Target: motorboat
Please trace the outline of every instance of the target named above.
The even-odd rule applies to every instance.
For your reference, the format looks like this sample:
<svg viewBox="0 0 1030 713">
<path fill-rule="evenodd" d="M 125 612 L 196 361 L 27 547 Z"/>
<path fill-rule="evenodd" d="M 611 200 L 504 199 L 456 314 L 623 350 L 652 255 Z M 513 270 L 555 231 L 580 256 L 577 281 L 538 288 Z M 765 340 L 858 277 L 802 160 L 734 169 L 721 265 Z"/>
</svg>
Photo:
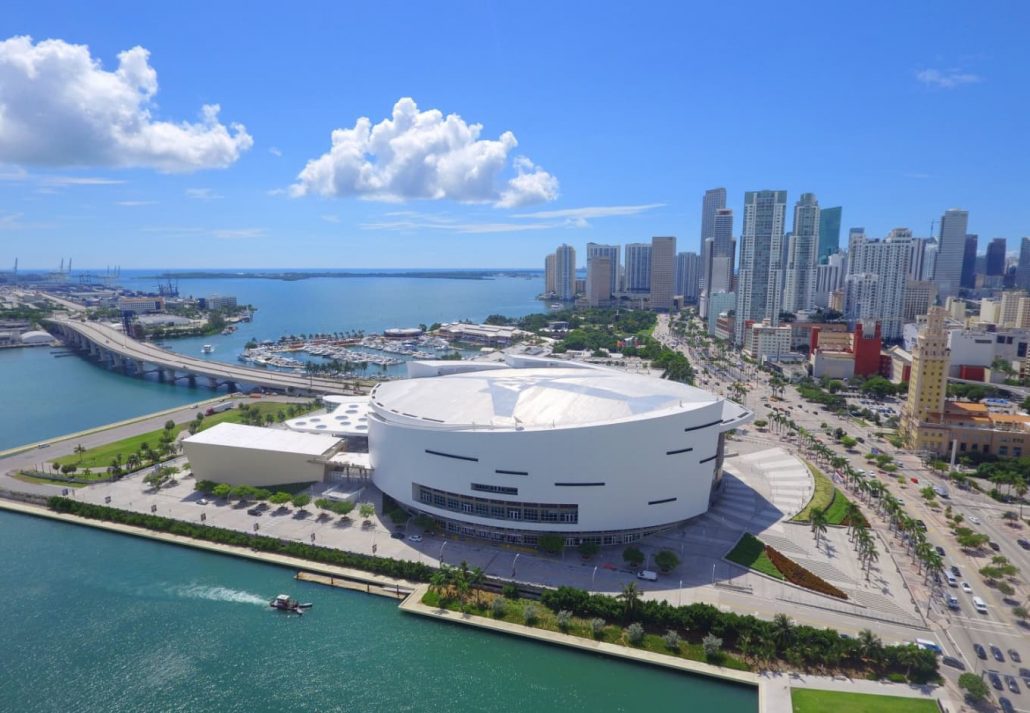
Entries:
<svg viewBox="0 0 1030 713">
<path fill-rule="evenodd" d="M 214 350 L 214 346 L 210 344 L 204 344 L 202 347 L 202 353 L 207 354 L 211 354 Z"/>
<path fill-rule="evenodd" d="M 281 611 L 291 612 L 299 614 L 304 614 L 303 610 L 312 607 L 312 603 L 301 603 L 291 598 L 285 594 L 279 594 L 274 599 L 269 602 L 269 606 L 274 609 Z"/>
</svg>

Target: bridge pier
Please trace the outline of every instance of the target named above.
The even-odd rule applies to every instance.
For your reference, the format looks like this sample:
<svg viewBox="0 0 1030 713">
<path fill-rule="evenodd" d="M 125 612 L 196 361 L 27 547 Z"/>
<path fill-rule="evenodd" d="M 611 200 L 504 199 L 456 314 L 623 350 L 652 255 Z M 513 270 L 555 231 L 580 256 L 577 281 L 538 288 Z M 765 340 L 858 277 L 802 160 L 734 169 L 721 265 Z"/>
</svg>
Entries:
<svg viewBox="0 0 1030 713">
<path fill-rule="evenodd" d="M 208 377 L 208 386 L 213 390 L 217 390 L 219 386 L 218 378 L 214 377 Z"/>
<path fill-rule="evenodd" d="M 238 391 L 238 387 L 236 382 L 231 381 L 226 382 L 228 393 L 234 393 Z"/>
<path fill-rule="evenodd" d="M 196 375 L 194 374 L 189 374 L 187 377 L 187 381 L 189 386 L 192 387 L 196 387 Z"/>
</svg>

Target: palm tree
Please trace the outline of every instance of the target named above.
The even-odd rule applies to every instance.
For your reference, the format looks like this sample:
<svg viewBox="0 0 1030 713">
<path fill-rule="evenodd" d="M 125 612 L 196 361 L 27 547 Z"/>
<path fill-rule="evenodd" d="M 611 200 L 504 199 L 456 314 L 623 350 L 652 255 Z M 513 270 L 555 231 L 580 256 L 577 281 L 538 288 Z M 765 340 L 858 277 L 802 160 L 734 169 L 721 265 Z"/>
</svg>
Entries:
<svg viewBox="0 0 1030 713">
<path fill-rule="evenodd" d="M 849 500 L 845 507 L 844 517 L 848 524 L 848 530 L 849 538 L 853 534 L 853 530 L 860 521 L 861 523 L 863 517 L 860 509 L 855 503 Z"/>
<path fill-rule="evenodd" d="M 629 582 L 623 589 L 623 591 L 616 597 L 623 602 L 627 619 L 633 614 L 640 600 L 640 593 L 635 582 Z"/>
<path fill-rule="evenodd" d="M 882 649 L 882 641 L 869 629 L 864 629 L 859 632 L 857 640 L 859 654 L 865 661 L 870 662 L 877 660 Z"/>
<path fill-rule="evenodd" d="M 820 542 L 821 535 L 826 533 L 828 529 L 828 518 L 824 509 L 818 509 L 811 512 L 811 529 L 815 537 L 817 549 Z"/>
<path fill-rule="evenodd" d="M 772 624 L 772 637 L 779 652 L 785 651 L 792 641 L 794 637 L 794 624 L 786 614 L 780 613 L 774 616 Z"/>
</svg>

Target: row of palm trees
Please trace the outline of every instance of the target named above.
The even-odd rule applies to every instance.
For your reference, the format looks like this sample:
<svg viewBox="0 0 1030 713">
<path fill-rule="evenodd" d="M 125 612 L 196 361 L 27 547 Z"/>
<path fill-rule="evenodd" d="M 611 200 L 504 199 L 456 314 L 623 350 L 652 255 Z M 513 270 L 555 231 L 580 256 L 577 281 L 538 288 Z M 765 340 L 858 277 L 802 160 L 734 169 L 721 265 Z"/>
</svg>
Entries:
<svg viewBox="0 0 1030 713">
<path fill-rule="evenodd" d="M 889 528 L 904 545 L 906 553 L 913 558 L 926 581 L 939 585 L 940 576 L 945 570 L 944 560 L 927 539 L 922 524 L 906 512 L 900 500 L 890 493 L 883 482 L 858 471 L 851 466 L 847 459 L 825 444 L 814 434 L 782 413 L 774 410 L 768 419 L 775 429 L 783 434 L 818 465 L 831 468 L 841 475 L 846 485 L 888 522 Z M 855 546 L 868 581 L 871 567 L 879 558 L 875 542 L 861 511 L 855 503 L 849 501 L 846 513 L 850 540 Z M 819 529 L 825 533 L 825 521 Z M 817 528 L 813 523 L 813 533 Z"/>
</svg>

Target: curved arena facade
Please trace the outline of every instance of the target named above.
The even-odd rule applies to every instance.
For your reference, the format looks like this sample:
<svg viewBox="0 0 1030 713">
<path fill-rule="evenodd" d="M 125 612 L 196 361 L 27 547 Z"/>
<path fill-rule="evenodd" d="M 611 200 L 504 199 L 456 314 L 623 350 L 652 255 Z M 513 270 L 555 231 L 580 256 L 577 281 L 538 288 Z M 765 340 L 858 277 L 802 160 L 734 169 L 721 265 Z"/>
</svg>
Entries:
<svg viewBox="0 0 1030 713">
<path fill-rule="evenodd" d="M 405 507 L 441 520 L 451 532 L 491 539 L 533 544 L 541 533 L 560 533 L 571 543 L 586 540 L 607 544 L 626 542 L 704 514 L 720 489 L 725 432 L 752 420 L 751 411 L 699 389 L 672 381 L 563 361 L 521 358 L 471 371 L 455 370 L 446 363 L 420 363 L 418 373 L 435 375 L 382 383 L 370 393 L 369 446 L 374 484 Z"/>
</svg>

